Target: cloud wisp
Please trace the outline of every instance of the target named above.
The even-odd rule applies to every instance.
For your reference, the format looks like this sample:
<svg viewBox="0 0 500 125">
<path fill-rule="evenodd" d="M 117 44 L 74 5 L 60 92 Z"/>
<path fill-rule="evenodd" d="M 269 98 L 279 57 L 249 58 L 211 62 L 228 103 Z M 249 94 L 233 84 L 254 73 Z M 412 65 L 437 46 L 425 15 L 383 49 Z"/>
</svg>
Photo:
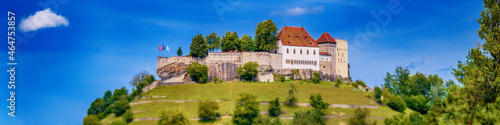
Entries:
<svg viewBox="0 0 500 125">
<path fill-rule="evenodd" d="M 405 67 L 409 69 L 414 69 L 415 68 L 423 65 L 424 63 L 425 57 L 421 60 L 419 60 L 411 62 L 410 64 Z"/>
<path fill-rule="evenodd" d="M 64 17 L 60 15 L 58 15 L 51 11 L 50 8 L 47 8 L 47 9 L 40 11 L 36 12 L 34 15 L 30 15 L 27 19 L 22 20 L 20 26 L 20 30 L 26 32 L 35 31 L 40 29 L 47 28 L 62 26 L 68 26 L 69 24 L 68 20 Z"/>
<path fill-rule="evenodd" d="M 285 15 L 294 16 L 298 15 L 313 14 L 317 14 L 323 12 L 324 10 L 322 5 L 321 5 L 310 8 L 308 7 L 297 7 L 288 9 L 285 11 L 276 11 L 269 13 L 272 15 Z"/>
</svg>

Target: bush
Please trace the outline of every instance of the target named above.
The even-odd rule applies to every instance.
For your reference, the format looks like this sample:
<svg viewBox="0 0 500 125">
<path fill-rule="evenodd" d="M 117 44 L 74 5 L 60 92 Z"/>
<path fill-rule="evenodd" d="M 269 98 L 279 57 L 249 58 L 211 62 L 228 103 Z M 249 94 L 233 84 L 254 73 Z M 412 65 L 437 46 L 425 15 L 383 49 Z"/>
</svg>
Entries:
<svg viewBox="0 0 500 125">
<path fill-rule="evenodd" d="M 159 122 L 158 120 L 158 125 L 173 125 L 171 124 L 180 125 L 185 125 L 189 124 L 189 120 L 185 117 L 183 113 L 179 111 L 175 112 L 169 111 L 162 111 L 161 114 Z"/>
<path fill-rule="evenodd" d="M 280 115 L 281 114 L 281 110 L 278 96 L 276 99 L 269 101 L 269 106 L 268 111 L 270 116 L 276 117 Z"/>
<path fill-rule="evenodd" d="M 366 83 L 361 80 L 357 80 L 354 82 L 358 85 L 360 85 L 364 87 L 367 87 L 367 85 L 365 84 Z M 356 87 L 357 87 L 357 86 L 356 85 Z"/>
<path fill-rule="evenodd" d="M 246 93 L 243 93 L 239 94 L 240 98 L 236 101 L 236 106 L 234 111 L 233 122 L 236 124 L 241 124 L 248 125 L 252 124 L 254 118 L 256 118 L 259 114 L 259 104 L 256 100 L 257 97 L 254 95 Z"/>
<path fill-rule="evenodd" d="M 376 99 L 380 99 L 380 98 L 382 95 L 382 91 L 377 85 L 374 89 L 374 94 Z"/>
<path fill-rule="evenodd" d="M 320 81 L 320 74 L 316 72 L 314 72 L 313 75 L 313 77 L 311 77 L 311 81 L 316 84 L 318 84 Z"/>
<path fill-rule="evenodd" d="M 132 122 L 133 118 L 133 113 L 129 110 L 128 110 L 122 115 L 122 119 L 125 121 L 127 122 L 125 123 L 129 123 Z"/>
<path fill-rule="evenodd" d="M 335 82 L 335 85 L 337 88 L 340 87 L 340 83 Z"/>
<path fill-rule="evenodd" d="M 407 103 L 407 107 L 414 110 L 419 112 L 423 114 L 425 114 L 427 112 L 428 108 L 426 104 L 427 104 L 427 100 L 426 100 L 425 96 L 421 95 L 416 95 L 418 96 L 412 96 L 408 99 Z"/>
<path fill-rule="evenodd" d="M 336 83 L 341 84 L 343 83 L 341 78 L 337 78 Z"/>
<path fill-rule="evenodd" d="M 349 125 L 369 125 L 368 121 L 366 120 L 370 113 L 370 111 L 368 109 L 364 108 L 362 109 L 358 107 L 355 111 L 355 113 L 354 117 L 349 118 Z M 376 121 L 374 121 L 374 125 L 376 124 Z"/>
<path fill-rule="evenodd" d="M 289 90 L 287 99 L 285 104 L 292 107 L 296 105 L 296 102 L 299 100 L 296 97 L 296 93 L 299 91 L 295 88 L 297 87 L 293 84 L 290 84 L 291 89 Z"/>
<path fill-rule="evenodd" d="M 83 125 L 100 125 L 100 123 L 98 117 L 95 115 L 86 115 L 88 116 L 84 117 L 83 121 Z"/>
<path fill-rule="evenodd" d="M 99 98 L 98 98 L 93 102 L 92 102 L 90 107 L 87 112 L 87 115 L 92 114 L 92 115 L 96 115 L 102 112 L 104 112 L 105 108 L 106 108 L 105 105 L 105 101 L 103 99 Z"/>
<path fill-rule="evenodd" d="M 317 110 L 309 110 L 311 111 L 303 112 L 304 111 L 295 112 L 295 114 L 293 118 L 292 124 L 295 125 L 326 125 L 326 121 L 323 117 L 323 113 Z"/>
<path fill-rule="evenodd" d="M 127 122 L 126 122 L 122 120 L 115 120 L 117 121 L 113 121 L 110 125 L 127 125 Z"/>
<path fill-rule="evenodd" d="M 249 81 L 253 81 L 257 75 L 258 74 L 258 70 L 259 64 L 256 62 L 248 62 L 243 65 L 244 66 L 239 66 L 237 69 L 237 73 L 246 80 Z"/>
<path fill-rule="evenodd" d="M 321 96 L 322 95 L 318 93 L 316 96 L 312 95 L 310 97 L 310 102 L 309 100 L 311 107 L 312 107 L 316 110 L 323 112 L 329 107 L 329 104 L 328 103 L 323 101 Z"/>
<path fill-rule="evenodd" d="M 351 83 L 351 84 L 354 88 L 358 89 L 358 84 L 354 82 L 355 83 Z"/>
<path fill-rule="evenodd" d="M 416 112 L 412 112 L 409 116 L 406 116 L 403 114 L 396 115 L 391 118 L 387 118 L 384 120 L 384 124 L 387 125 L 420 125 L 424 125 L 425 123 L 422 115 Z"/>
<path fill-rule="evenodd" d="M 112 110 L 113 112 L 117 117 L 123 115 L 129 108 L 130 110 L 130 104 L 129 106 L 128 100 L 124 99 L 122 99 L 118 101 L 113 104 L 113 108 Z"/>
<path fill-rule="evenodd" d="M 200 101 L 198 104 L 198 113 L 200 118 L 205 118 L 207 122 L 208 121 L 212 121 L 216 119 L 216 118 L 220 116 L 220 113 L 216 112 L 220 107 L 219 106 L 217 102 L 209 100 L 204 100 L 206 101 Z"/>
<path fill-rule="evenodd" d="M 285 76 L 281 74 L 274 74 L 274 77 L 275 81 L 285 82 L 286 80 Z"/>
<path fill-rule="evenodd" d="M 406 110 L 406 105 L 403 99 L 402 100 L 400 96 L 396 96 L 391 98 L 390 98 L 388 103 L 387 105 L 392 109 L 400 112 L 404 112 L 405 108 Z"/>
<path fill-rule="evenodd" d="M 201 65 L 201 64 L 197 62 L 192 62 L 187 68 L 188 75 L 196 82 L 201 83 L 206 83 L 208 79 L 208 70 L 209 68 L 205 65 Z"/>
</svg>

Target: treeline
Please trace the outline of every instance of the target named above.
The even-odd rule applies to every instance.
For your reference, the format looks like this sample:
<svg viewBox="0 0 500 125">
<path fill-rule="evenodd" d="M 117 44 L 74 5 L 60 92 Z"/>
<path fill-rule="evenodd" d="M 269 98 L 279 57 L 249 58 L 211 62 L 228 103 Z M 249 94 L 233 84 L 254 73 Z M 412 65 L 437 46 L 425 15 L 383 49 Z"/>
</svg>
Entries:
<svg viewBox="0 0 500 125">
<path fill-rule="evenodd" d="M 261 22 L 257 24 L 257 28 L 255 30 L 255 37 L 250 36 L 245 34 L 240 38 L 237 32 L 233 32 L 227 31 L 225 35 L 219 36 L 215 33 L 212 33 L 204 37 L 202 34 L 198 34 L 192 38 L 192 41 L 190 47 L 190 51 L 189 55 L 195 57 L 199 57 L 204 58 L 210 52 L 214 52 L 219 49 L 223 52 L 233 52 L 237 51 L 242 52 L 267 52 L 276 49 L 276 42 L 277 28 L 273 21 L 268 19 L 268 20 Z"/>
<path fill-rule="evenodd" d="M 478 43 L 478 47 L 471 49 L 468 54 L 465 62 L 459 61 L 457 66 L 452 73 L 461 85 L 457 85 L 452 81 L 443 82 L 437 75 L 432 75 L 426 76 L 420 73 L 409 76 L 408 70 L 400 67 L 397 68 L 395 74 L 388 74 L 382 89 L 378 88 L 376 94 L 381 103 L 386 103 L 390 106 L 391 102 L 397 103 L 394 109 L 404 111 L 404 105 L 399 105 L 399 103 L 404 104 L 406 103 L 406 107 L 413 109 L 420 113 L 413 113 L 407 116 L 401 114 L 384 120 L 384 124 L 476 124 L 491 125 L 496 124 L 500 124 L 500 29 L 499 25 L 500 23 L 500 1 L 496 0 L 484 0 L 484 8 L 478 21 L 480 25 L 478 32 L 479 37 L 485 42 L 482 45 Z M 385 102 L 386 98 L 390 98 L 389 102 Z M 393 101 L 395 100 L 405 100 L 403 101 Z"/>
<path fill-rule="evenodd" d="M 119 89 L 115 89 L 112 93 L 112 91 L 108 90 L 104 93 L 103 97 L 95 99 L 95 101 L 91 103 L 90 107 L 87 111 L 87 116 L 83 120 L 83 125 L 100 125 L 99 121 L 107 117 L 111 114 L 115 114 L 115 117 L 119 117 L 122 116 L 123 121 L 116 121 L 119 122 L 123 122 L 125 125 L 133 120 L 133 113 L 129 110 L 130 106 L 129 104 L 134 98 L 141 97 L 142 89 L 151 83 L 156 81 L 154 75 L 148 74 L 144 72 L 135 76 L 130 83 L 134 88 L 129 96 L 128 91 L 125 87 Z M 117 124 L 121 124 L 123 123 L 115 123 Z"/>
</svg>

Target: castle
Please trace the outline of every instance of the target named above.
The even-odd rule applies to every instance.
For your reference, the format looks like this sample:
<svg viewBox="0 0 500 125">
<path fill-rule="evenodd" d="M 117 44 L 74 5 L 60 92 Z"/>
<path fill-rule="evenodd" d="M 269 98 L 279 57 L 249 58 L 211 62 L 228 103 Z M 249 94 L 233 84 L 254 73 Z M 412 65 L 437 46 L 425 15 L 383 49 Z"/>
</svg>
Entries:
<svg viewBox="0 0 500 125">
<path fill-rule="evenodd" d="M 252 61 L 258 62 L 259 66 L 259 73 L 257 77 L 257 81 L 274 81 L 273 74 L 282 74 L 286 76 L 297 75 L 293 78 L 304 79 L 312 78 L 312 72 L 319 72 L 322 80 L 329 81 L 333 81 L 339 78 L 346 79 L 350 78 L 348 59 L 348 45 L 346 40 L 334 39 L 330 34 L 325 32 L 316 41 L 303 27 L 298 27 L 284 26 L 276 36 L 277 49 L 266 52 L 209 52 L 206 58 L 184 57 L 158 57 L 157 68 L 157 73 L 164 82 L 184 82 L 191 81 L 187 74 L 186 67 L 193 62 L 198 62 L 209 66 L 209 81 L 216 77 L 225 80 L 231 80 L 239 77 L 236 72 L 237 67 L 245 63 Z M 294 75 L 293 70 L 297 71 Z"/>
</svg>

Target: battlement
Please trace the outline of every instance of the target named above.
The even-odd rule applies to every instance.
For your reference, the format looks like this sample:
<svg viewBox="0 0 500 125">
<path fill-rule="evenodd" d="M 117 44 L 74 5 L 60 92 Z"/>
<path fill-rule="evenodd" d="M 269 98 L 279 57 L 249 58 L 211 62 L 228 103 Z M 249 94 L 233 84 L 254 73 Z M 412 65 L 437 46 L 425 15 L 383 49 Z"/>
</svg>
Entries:
<svg viewBox="0 0 500 125">
<path fill-rule="evenodd" d="M 176 63 L 180 62 L 184 63 L 189 64 L 193 62 L 204 62 L 205 59 L 197 57 L 186 56 L 182 56 L 166 57 L 158 56 L 157 63 L 157 68 L 160 68 L 164 66 L 172 63 Z"/>
</svg>

